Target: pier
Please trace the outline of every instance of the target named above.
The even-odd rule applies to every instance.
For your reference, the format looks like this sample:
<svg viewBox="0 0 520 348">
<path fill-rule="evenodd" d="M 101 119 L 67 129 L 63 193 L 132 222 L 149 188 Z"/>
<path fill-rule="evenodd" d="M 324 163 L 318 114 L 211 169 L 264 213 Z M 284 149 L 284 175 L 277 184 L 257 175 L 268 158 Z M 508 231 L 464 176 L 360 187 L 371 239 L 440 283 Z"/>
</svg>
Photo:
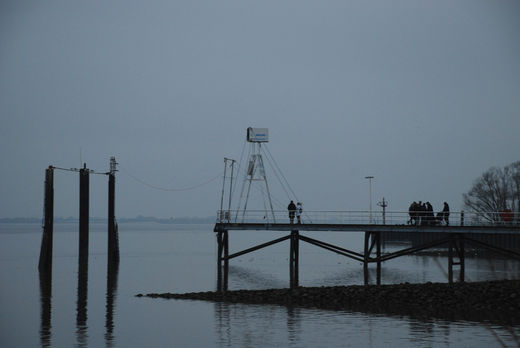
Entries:
<svg viewBox="0 0 520 348">
<path fill-rule="evenodd" d="M 302 223 L 290 223 L 286 211 L 277 211 L 271 216 L 266 215 L 264 211 L 248 211 L 242 215 L 232 211 L 219 211 L 217 215 L 219 218 L 214 227 L 217 239 L 217 281 L 218 291 L 227 291 L 229 260 L 287 240 L 289 241 L 289 281 L 291 289 L 299 287 L 299 242 L 302 241 L 363 263 L 365 286 L 369 283 L 369 264 L 376 264 L 376 284 L 381 285 L 382 262 L 424 250 L 439 247 L 448 248 L 448 283 L 454 283 L 454 274 L 458 267 L 458 280 L 464 283 L 465 267 L 465 253 L 468 247 L 480 247 L 516 259 L 520 260 L 520 250 L 490 242 L 489 236 L 500 239 L 520 239 L 520 225 L 516 219 L 509 221 L 501 221 L 499 212 L 472 213 L 458 212 L 451 212 L 449 225 L 436 221 L 426 220 L 418 224 L 412 224 L 408 212 L 386 212 L 381 216 L 373 216 L 373 212 L 363 211 L 307 211 L 302 216 Z M 242 233 L 252 231 L 278 231 L 282 233 L 282 237 L 239 251 L 230 252 L 229 247 L 230 232 Z M 362 247 L 353 245 L 338 246 L 301 234 L 308 231 L 319 232 L 341 232 L 345 233 L 364 232 L 364 244 L 361 252 L 357 251 Z M 422 235 L 427 236 L 422 243 L 416 243 L 412 246 L 383 254 L 381 238 L 382 233 L 387 235 L 398 234 Z M 518 245 L 517 241 L 511 245 Z"/>
</svg>

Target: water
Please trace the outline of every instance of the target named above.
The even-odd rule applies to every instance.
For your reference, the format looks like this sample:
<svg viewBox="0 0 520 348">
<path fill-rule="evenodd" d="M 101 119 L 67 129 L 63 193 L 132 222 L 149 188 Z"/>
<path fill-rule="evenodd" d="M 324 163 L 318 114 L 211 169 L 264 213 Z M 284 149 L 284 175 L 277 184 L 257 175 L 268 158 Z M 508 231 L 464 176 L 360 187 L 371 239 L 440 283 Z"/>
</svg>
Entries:
<svg viewBox="0 0 520 348">
<path fill-rule="evenodd" d="M 107 240 L 106 225 L 91 224 L 88 276 L 78 278 L 78 227 L 72 224 L 55 224 L 53 266 L 51 288 L 44 280 L 41 284 L 37 269 L 41 238 L 41 227 L 31 224 L 0 224 L 0 347 L 87 347 L 263 347 L 270 346 L 293 347 L 338 347 L 351 346 L 374 347 L 394 346 L 407 347 L 469 347 L 518 346 L 520 328 L 463 321 L 419 320 L 403 316 L 387 316 L 353 312 L 284 307 L 271 305 L 250 305 L 142 298 L 134 297 L 138 293 L 207 291 L 216 289 L 216 241 L 210 225 L 119 224 L 121 259 L 118 269 L 111 268 L 107 273 Z M 261 289 L 288 286 L 288 241 L 236 258 L 230 261 L 229 289 Z M 362 264 L 301 242 L 300 247 L 300 284 L 306 286 L 363 284 Z M 440 253 L 427 256 L 410 256 L 394 259 L 383 264 L 382 283 L 446 281 L 447 258 Z M 502 259 L 478 259 L 468 256 L 466 260 L 466 278 L 473 281 L 492 279 L 520 279 L 519 262 Z M 230 253 L 279 237 L 279 232 L 230 232 Z M 304 233 L 310 237 L 361 251 L 363 243 L 362 233 L 335 233 Z"/>
</svg>

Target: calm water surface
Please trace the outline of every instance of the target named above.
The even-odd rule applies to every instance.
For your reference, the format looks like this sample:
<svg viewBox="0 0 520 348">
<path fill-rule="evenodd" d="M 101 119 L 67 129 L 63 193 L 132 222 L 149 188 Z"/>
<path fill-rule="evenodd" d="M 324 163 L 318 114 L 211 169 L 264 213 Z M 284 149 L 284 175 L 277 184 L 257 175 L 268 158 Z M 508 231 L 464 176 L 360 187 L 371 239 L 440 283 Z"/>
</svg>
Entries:
<svg viewBox="0 0 520 348">
<path fill-rule="evenodd" d="M 121 259 L 119 267 L 107 267 L 107 241 L 106 224 L 91 224 L 88 271 L 78 272 L 78 226 L 73 224 L 55 224 L 52 275 L 39 275 L 37 268 L 41 241 L 41 227 L 33 224 L 0 224 L 0 347 L 7 347 L 228 347 L 394 347 L 518 347 L 520 328 L 461 321 L 424 320 L 362 313 L 285 307 L 266 305 L 249 305 L 141 298 L 134 297 L 137 293 L 207 291 L 216 289 L 216 241 L 210 225 L 119 224 Z M 229 289 L 258 289 L 288 287 L 288 241 L 230 260 Z M 362 264 L 301 242 L 300 249 L 300 282 L 302 286 L 363 284 Z M 417 255 L 398 258 L 383 264 L 383 283 L 446 281 L 447 259 L 440 253 L 429 257 Z M 466 278 L 473 281 L 493 279 L 519 279 L 520 275 L 518 262 L 500 259 L 476 258 L 468 256 L 466 260 Z M 230 253 L 279 237 L 279 232 L 230 232 Z M 362 251 L 363 237 L 362 233 L 305 233 L 305 235 L 355 250 Z"/>
</svg>

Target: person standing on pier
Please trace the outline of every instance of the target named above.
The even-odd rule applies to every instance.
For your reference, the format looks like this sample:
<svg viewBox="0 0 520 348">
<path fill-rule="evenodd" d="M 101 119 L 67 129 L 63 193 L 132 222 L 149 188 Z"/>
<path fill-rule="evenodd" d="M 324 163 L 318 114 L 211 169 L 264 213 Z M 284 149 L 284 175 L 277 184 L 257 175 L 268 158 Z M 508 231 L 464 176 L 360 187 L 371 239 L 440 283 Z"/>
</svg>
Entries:
<svg viewBox="0 0 520 348">
<path fill-rule="evenodd" d="M 297 222 L 299 224 L 301 224 L 301 215 L 303 210 L 302 207 L 302 203 L 300 202 L 298 202 L 296 206 L 296 210 Z"/>
<path fill-rule="evenodd" d="M 425 207 L 421 200 L 419 202 L 416 207 L 416 215 L 417 221 L 416 225 L 424 225 L 425 223 L 424 215 Z"/>
<path fill-rule="evenodd" d="M 427 225 L 433 225 L 434 223 L 434 215 L 433 208 L 430 202 L 429 201 L 425 203 L 426 207 L 426 217 Z"/>
<path fill-rule="evenodd" d="M 290 223 L 292 224 L 294 223 L 294 219 L 296 211 L 296 206 L 292 200 L 291 200 L 289 204 L 287 210 L 288 208 Z"/>
<path fill-rule="evenodd" d="M 444 201 L 444 206 L 442 211 L 443 213 L 443 218 L 446 223 L 447 226 L 449 226 L 449 217 L 450 213 L 449 206 L 446 201 L 445 203 Z"/>
</svg>

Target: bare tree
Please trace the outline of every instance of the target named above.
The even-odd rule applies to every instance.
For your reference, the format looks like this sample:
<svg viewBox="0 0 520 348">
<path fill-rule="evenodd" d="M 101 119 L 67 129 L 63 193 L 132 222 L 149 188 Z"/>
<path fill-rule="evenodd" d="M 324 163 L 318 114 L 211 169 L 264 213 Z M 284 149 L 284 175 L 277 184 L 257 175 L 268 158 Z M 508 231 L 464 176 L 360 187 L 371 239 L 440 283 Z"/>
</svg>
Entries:
<svg viewBox="0 0 520 348">
<path fill-rule="evenodd" d="M 515 212 L 513 221 L 518 223 L 520 215 L 520 160 L 501 169 L 496 167 L 492 167 L 485 172 L 476 180 L 468 193 L 463 194 L 464 205 L 470 210 L 479 214 L 484 219 L 490 222 L 495 223 L 503 222 L 503 217 L 501 213 L 510 209 Z"/>
<path fill-rule="evenodd" d="M 510 209 L 515 213 L 515 221 L 518 223 L 520 219 L 520 160 L 505 167 L 505 171 L 509 179 L 509 191 L 510 195 L 509 199 L 511 203 Z"/>
</svg>

